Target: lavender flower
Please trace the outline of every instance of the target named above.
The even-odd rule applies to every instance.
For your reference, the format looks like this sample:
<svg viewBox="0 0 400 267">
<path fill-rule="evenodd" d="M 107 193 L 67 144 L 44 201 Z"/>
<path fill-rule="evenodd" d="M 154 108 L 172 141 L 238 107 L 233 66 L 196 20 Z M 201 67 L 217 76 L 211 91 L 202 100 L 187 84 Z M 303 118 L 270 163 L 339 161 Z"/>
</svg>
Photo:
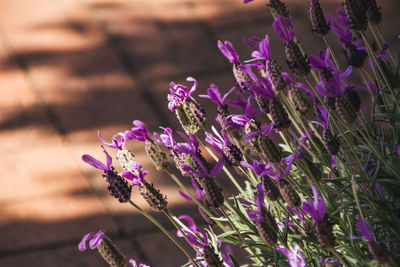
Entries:
<svg viewBox="0 0 400 267">
<path fill-rule="evenodd" d="M 285 248 L 277 248 L 277 250 L 284 254 L 288 259 L 291 267 L 303 267 L 306 265 L 306 261 L 304 255 L 300 250 L 299 246 L 297 245 L 296 244 L 293 251 Z"/>
<path fill-rule="evenodd" d="M 100 131 L 98 131 L 98 136 L 102 142 L 104 144 L 110 147 L 111 148 L 121 149 L 124 147 L 125 143 L 125 137 L 124 133 L 121 132 L 116 134 L 112 137 L 112 141 L 111 143 L 107 143 L 100 134 Z"/>
<path fill-rule="evenodd" d="M 225 161 L 223 158 L 220 158 L 212 170 L 208 172 L 208 171 L 201 160 L 195 155 L 193 155 L 193 158 L 201 168 L 201 170 L 196 170 L 194 169 L 190 166 L 186 165 L 184 168 L 185 171 L 193 175 L 196 175 L 200 177 L 210 179 L 218 174 L 222 169 L 224 165 Z"/>
<path fill-rule="evenodd" d="M 302 208 L 304 212 L 309 213 L 315 223 L 320 222 L 325 218 L 326 207 L 324 199 L 321 197 L 319 197 L 318 193 L 315 187 L 312 184 L 312 189 L 314 197 L 314 201 L 311 199 L 307 201 L 303 202 L 303 204 Z"/>
<path fill-rule="evenodd" d="M 136 139 L 140 141 L 144 141 L 149 140 L 149 133 L 147 129 L 147 126 L 142 121 L 138 120 L 134 120 L 132 123 L 137 127 L 133 127 L 130 131 L 128 130 L 124 132 L 124 134 L 127 140 L 134 139 Z"/>
<path fill-rule="evenodd" d="M 154 137 L 156 140 L 170 149 L 173 150 L 175 149 L 176 143 L 172 135 L 172 129 L 168 127 L 167 128 L 161 127 L 160 128 L 164 130 L 164 134 L 157 135 L 159 134 L 155 133 L 154 132 Z"/>
<path fill-rule="evenodd" d="M 89 155 L 85 154 L 82 156 L 82 160 L 92 166 L 96 168 L 105 171 L 103 172 L 108 172 L 112 171 L 112 167 L 111 166 L 112 162 L 112 158 L 111 157 L 106 151 L 102 145 L 103 150 L 106 155 L 106 165 L 104 164 L 100 161 L 96 159 Z"/>
<path fill-rule="evenodd" d="M 229 95 L 231 93 L 235 90 L 235 87 L 233 87 L 225 94 L 221 98 L 221 94 L 215 84 L 210 84 L 210 86 L 207 90 L 207 95 L 200 95 L 198 96 L 204 98 L 208 98 L 210 99 L 217 104 L 221 106 L 225 104 L 224 103 L 225 100 Z"/>
<path fill-rule="evenodd" d="M 105 230 L 100 230 L 96 233 L 92 232 L 87 234 L 83 237 L 78 245 L 78 249 L 81 251 L 85 251 L 87 248 L 87 244 L 89 244 L 89 248 L 92 249 L 94 249 L 98 247 L 103 240 L 103 236 L 105 232 Z"/>
<path fill-rule="evenodd" d="M 130 165 L 131 169 L 135 172 L 134 173 L 130 172 L 125 172 L 121 175 L 123 176 L 129 180 L 132 181 L 132 186 L 137 185 L 141 185 L 144 181 L 145 176 L 149 173 L 148 172 L 142 170 L 142 166 L 138 163 L 134 161 L 130 163 Z"/>
<path fill-rule="evenodd" d="M 225 57 L 233 64 L 238 64 L 239 62 L 239 58 L 231 42 L 227 41 L 226 40 L 223 44 L 219 39 L 218 43 L 218 47 Z"/>
<path fill-rule="evenodd" d="M 253 51 L 252 54 L 253 59 L 249 61 L 259 60 L 264 61 L 264 65 L 266 60 L 267 61 L 271 59 L 271 53 L 269 43 L 269 38 L 268 34 L 266 34 L 265 39 L 262 40 L 257 43 L 258 47 L 258 50 Z"/>
<path fill-rule="evenodd" d="M 397 152 L 400 158 L 400 144 L 397 148 Z"/>
<path fill-rule="evenodd" d="M 295 33 L 293 27 L 293 25 L 290 19 L 285 17 L 278 16 L 273 24 L 273 28 L 274 30 L 282 40 L 286 42 L 291 43 L 294 41 Z"/>
<path fill-rule="evenodd" d="M 173 82 L 170 83 L 171 88 L 170 89 L 170 93 L 172 94 L 168 94 L 168 101 L 169 99 L 168 107 L 171 111 L 175 111 L 178 105 L 182 103 L 191 96 L 191 95 L 197 88 L 198 83 L 197 82 L 193 77 L 189 77 L 185 80 L 195 83 L 194 84 L 189 91 L 188 87 L 187 87 L 180 84 L 176 84 Z"/>
<path fill-rule="evenodd" d="M 327 17 L 329 21 L 332 26 L 332 31 L 338 36 L 340 41 L 342 44 L 346 44 L 351 43 L 352 39 L 352 33 L 349 27 L 347 17 L 344 11 L 339 8 L 338 7 L 337 12 L 338 16 L 336 20 L 331 16 Z"/>
</svg>

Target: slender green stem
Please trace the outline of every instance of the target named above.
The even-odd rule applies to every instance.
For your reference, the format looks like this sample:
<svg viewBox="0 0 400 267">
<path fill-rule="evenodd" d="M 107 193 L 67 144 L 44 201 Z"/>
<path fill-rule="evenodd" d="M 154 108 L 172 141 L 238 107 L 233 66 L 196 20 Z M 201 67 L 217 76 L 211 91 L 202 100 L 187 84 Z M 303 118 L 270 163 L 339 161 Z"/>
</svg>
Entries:
<svg viewBox="0 0 400 267">
<path fill-rule="evenodd" d="M 194 265 L 200 267 L 190 254 L 186 249 L 186 248 L 182 246 L 176 238 L 162 225 L 153 217 L 148 213 L 135 204 L 132 200 L 129 200 L 129 203 L 134 207 L 144 216 L 148 219 L 155 225 L 178 247 L 191 261 Z"/>
</svg>

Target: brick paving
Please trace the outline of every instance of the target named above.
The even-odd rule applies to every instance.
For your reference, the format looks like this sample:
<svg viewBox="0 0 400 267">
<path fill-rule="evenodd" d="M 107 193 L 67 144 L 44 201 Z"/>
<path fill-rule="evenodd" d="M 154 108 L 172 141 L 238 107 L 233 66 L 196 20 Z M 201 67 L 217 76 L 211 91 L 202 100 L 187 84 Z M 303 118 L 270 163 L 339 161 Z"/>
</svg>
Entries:
<svg viewBox="0 0 400 267">
<path fill-rule="evenodd" d="M 219 39 L 232 41 L 243 60 L 249 58 L 249 51 L 241 42 L 241 37 L 262 36 L 271 32 L 271 44 L 279 62 L 284 65 L 282 42 L 272 33 L 272 19 L 265 7 L 264 1 L 259 0 L 244 6 L 240 0 L 148 0 L 144 1 L 100 0 L 36 0 L 32 1 L 14 0 L 0 0 L 0 7 L 0 125 L 0 169 L 2 174 L 0 192 L 0 266 L 106 266 L 96 252 L 79 252 L 76 246 L 83 234 L 103 228 L 127 256 L 154 266 L 178 266 L 186 261 L 175 247 L 147 221 L 127 204 L 120 204 L 109 196 L 99 172 L 81 162 L 80 157 L 84 152 L 103 159 L 96 133 L 98 129 L 107 140 L 116 132 L 130 128 L 132 119 L 143 119 L 153 132 L 161 125 L 179 127 L 173 115 L 167 108 L 166 96 L 170 80 L 182 82 L 189 76 L 197 77 L 200 87 L 199 93 L 203 93 L 211 82 L 225 89 L 233 86 L 230 66 L 217 49 L 216 43 Z M 170 205 L 177 214 L 193 214 L 193 207 L 179 197 L 174 184 L 164 175 L 156 172 L 146 157 L 142 142 L 132 142 L 130 146 L 136 157 L 150 172 L 150 177 L 168 197 Z M 321 43 L 309 31 L 310 26 L 306 16 L 308 1 L 286 1 L 294 19 L 299 38 L 308 54 L 315 53 L 315 45 Z M 398 2 L 388 0 L 383 2 L 385 17 L 383 28 L 389 43 L 399 46 L 396 16 L 400 10 Z M 329 14 L 333 14 L 340 1 L 322 1 Z M 141 206 L 148 209 L 135 190 L 133 198 Z M 172 231 L 172 227 L 162 215 L 155 214 Z M 202 101 L 206 107 L 212 107 L 208 101 Z"/>
</svg>

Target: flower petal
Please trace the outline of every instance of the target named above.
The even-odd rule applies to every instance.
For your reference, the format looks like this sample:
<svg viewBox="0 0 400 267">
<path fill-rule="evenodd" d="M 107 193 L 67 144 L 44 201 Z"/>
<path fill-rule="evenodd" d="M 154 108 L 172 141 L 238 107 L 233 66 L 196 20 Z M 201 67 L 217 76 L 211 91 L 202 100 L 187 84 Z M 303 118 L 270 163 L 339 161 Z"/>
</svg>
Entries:
<svg viewBox="0 0 400 267">
<path fill-rule="evenodd" d="M 93 232 L 86 234 L 82 239 L 78 245 L 78 249 L 81 251 L 85 251 L 87 248 L 86 244 L 88 240 L 92 238 L 93 237 L 95 233 Z"/>
<path fill-rule="evenodd" d="M 103 237 L 105 230 L 101 230 L 97 232 L 89 242 L 89 247 L 92 249 L 97 248 L 103 240 Z"/>
</svg>

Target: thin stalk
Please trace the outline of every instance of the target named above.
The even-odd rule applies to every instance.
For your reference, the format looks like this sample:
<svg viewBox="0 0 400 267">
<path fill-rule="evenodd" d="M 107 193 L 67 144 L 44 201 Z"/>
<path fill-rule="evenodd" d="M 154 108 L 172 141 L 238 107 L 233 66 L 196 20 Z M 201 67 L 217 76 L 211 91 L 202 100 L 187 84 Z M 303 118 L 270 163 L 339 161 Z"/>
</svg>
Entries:
<svg viewBox="0 0 400 267">
<path fill-rule="evenodd" d="M 379 26 L 377 24 L 376 27 L 377 31 L 378 29 L 378 35 L 375 29 L 375 27 L 370 24 L 369 23 L 369 27 L 380 48 L 382 48 L 384 42 L 385 43 L 386 43 L 382 32 Z M 387 49 L 388 54 L 392 61 L 393 62 L 395 62 L 394 58 L 390 50 L 391 49 Z M 380 37 L 380 41 L 379 38 L 377 38 Z"/>
<path fill-rule="evenodd" d="M 330 56 L 331 55 L 334 62 L 337 68 L 340 70 L 340 66 L 335 54 L 330 44 L 329 40 L 327 36 L 323 36 L 323 39 L 330 52 Z"/>
<path fill-rule="evenodd" d="M 155 225 L 176 245 L 191 261 L 194 265 L 200 267 L 190 254 L 186 249 L 186 248 L 182 246 L 176 238 L 162 225 L 153 217 L 148 213 L 135 204 L 132 200 L 129 200 L 129 203 L 134 207 L 143 215 L 148 219 Z"/>
</svg>

